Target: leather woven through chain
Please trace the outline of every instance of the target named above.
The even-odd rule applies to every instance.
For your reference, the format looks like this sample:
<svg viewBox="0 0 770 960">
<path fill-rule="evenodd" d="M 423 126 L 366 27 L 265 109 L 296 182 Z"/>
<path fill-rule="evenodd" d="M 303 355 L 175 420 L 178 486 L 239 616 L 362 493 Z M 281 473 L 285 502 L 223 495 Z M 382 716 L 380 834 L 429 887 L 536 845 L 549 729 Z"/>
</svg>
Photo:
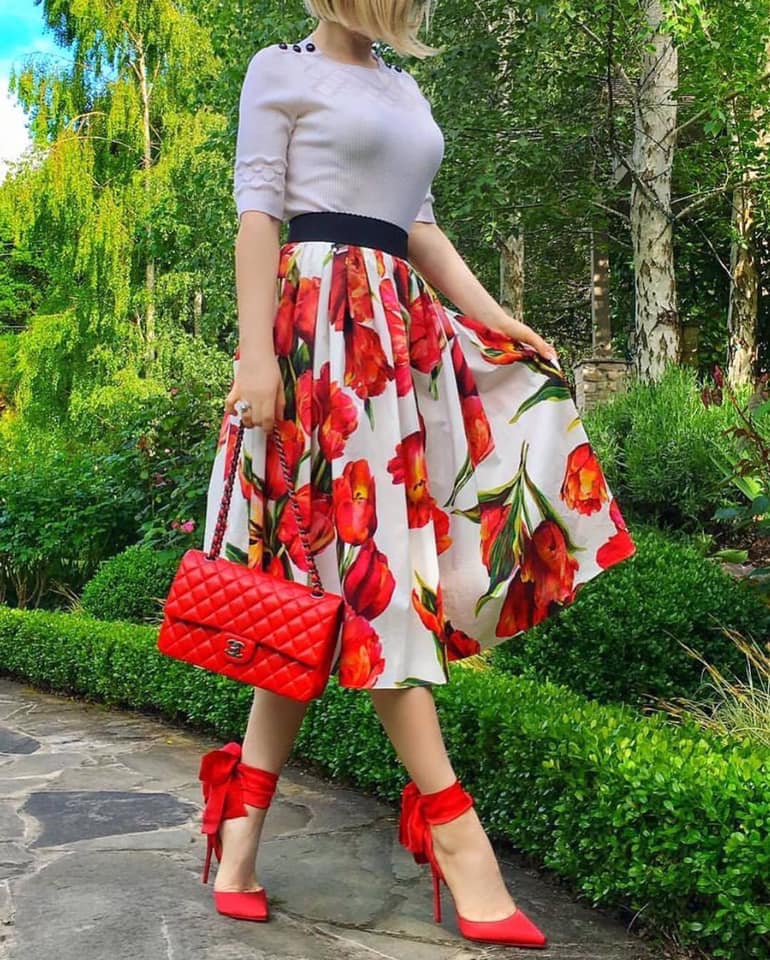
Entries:
<svg viewBox="0 0 770 960">
<path fill-rule="evenodd" d="M 210 552 L 190 548 L 183 556 L 163 608 L 164 616 L 158 635 L 158 649 L 166 655 L 297 700 L 307 700 L 322 694 L 329 676 L 343 609 L 342 597 L 323 591 L 278 431 L 273 433 L 309 566 L 313 586 L 287 580 L 219 556 L 244 429 L 241 422 L 222 500 Z"/>
</svg>

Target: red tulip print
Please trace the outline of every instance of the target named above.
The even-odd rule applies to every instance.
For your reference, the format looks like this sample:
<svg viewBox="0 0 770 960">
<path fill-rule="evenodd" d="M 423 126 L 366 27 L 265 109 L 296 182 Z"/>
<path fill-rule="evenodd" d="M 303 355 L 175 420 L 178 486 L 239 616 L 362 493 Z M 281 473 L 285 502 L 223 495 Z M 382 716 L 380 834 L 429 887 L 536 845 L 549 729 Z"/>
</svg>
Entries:
<svg viewBox="0 0 770 960">
<path fill-rule="evenodd" d="M 459 319 L 463 325 L 474 332 L 483 346 L 482 354 L 485 360 L 491 364 L 498 365 L 505 365 L 512 364 L 525 359 L 530 359 L 537 354 L 532 348 L 516 342 L 506 335 L 487 326 L 473 316 L 463 315 Z"/>
<path fill-rule="evenodd" d="M 305 448 L 305 436 L 301 427 L 291 420 L 276 420 L 276 427 L 283 443 L 287 464 L 291 478 L 295 478 L 298 464 Z M 289 492 L 284 477 L 277 448 L 274 441 L 272 432 L 266 437 L 265 482 L 265 493 L 268 499 L 276 500 Z"/>
<path fill-rule="evenodd" d="M 359 246 L 349 245 L 346 258 L 348 299 L 351 318 L 355 324 L 362 324 L 372 321 L 374 317 L 371 292 L 363 254 Z"/>
<path fill-rule="evenodd" d="M 274 349 L 277 356 L 290 356 L 296 347 L 296 331 L 294 319 L 295 305 L 297 294 L 297 286 L 287 278 L 282 283 L 281 295 L 274 320 L 273 338 L 274 342 Z"/>
<path fill-rule="evenodd" d="M 309 538 L 312 555 L 318 553 L 331 543 L 334 537 L 332 497 L 306 484 L 296 491 L 302 518 L 310 535 Z M 283 508 L 276 532 L 277 538 L 287 549 L 294 564 L 305 572 L 309 571 L 293 508 L 288 499 Z"/>
<path fill-rule="evenodd" d="M 301 277 L 295 303 L 294 320 L 297 333 L 310 346 L 314 344 L 316 319 L 318 311 L 318 306 L 321 277 Z"/>
<path fill-rule="evenodd" d="M 491 453 L 494 448 L 494 442 L 492 437 L 491 428 L 480 397 L 476 395 L 461 399 L 461 406 L 470 459 L 474 468 Z"/>
<path fill-rule="evenodd" d="M 227 476 L 231 468 L 237 437 L 239 430 L 239 422 L 232 422 L 228 420 L 223 420 L 222 431 L 225 435 L 223 441 L 226 445 L 224 464 L 224 475 Z"/>
<path fill-rule="evenodd" d="M 542 520 L 531 536 L 524 534 L 520 566 L 509 586 L 496 629 L 497 636 L 508 636 L 538 623 L 552 612 L 552 605 L 568 603 L 572 600 L 575 588 L 574 578 L 578 568 L 578 561 L 569 554 L 564 533 L 558 524 L 551 520 Z"/>
<path fill-rule="evenodd" d="M 216 448 L 217 450 L 225 443 L 231 429 L 230 413 L 225 412 L 222 417 L 216 443 Z M 238 428 L 238 423 L 235 426 L 236 433 Z"/>
<path fill-rule="evenodd" d="M 438 556 L 451 547 L 453 541 L 450 535 L 450 516 L 438 506 L 434 500 L 432 511 L 432 515 L 437 551 Z"/>
<path fill-rule="evenodd" d="M 443 636 L 445 623 L 442 592 L 440 584 L 435 590 L 427 586 L 418 575 L 417 577 L 419 589 L 413 587 L 411 595 L 412 605 L 424 626 L 438 639 Z"/>
<path fill-rule="evenodd" d="M 313 370 L 307 369 L 297 379 L 295 391 L 295 398 L 297 413 L 304 432 L 309 436 L 320 422 L 322 411 L 318 397 L 313 389 Z"/>
<path fill-rule="evenodd" d="M 347 267 L 346 268 L 347 251 L 345 247 L 341 249 L 334 249 L 332 257 L 332 266 L 329 303 L 328 307 L 329 321 L 335 330 L 342 331 L 345 323 L 345 319 L 348 314 Z"/>
<path fill-rule="evenodd" d="M 358 614 L 368 620 L 372 620 L 384 611 L 391 599 L 395 588 L 395 579 L 388 566 L 387 556 L 376 548 L 373 540 L 368 540 L 361 548 L 344 576 L 343 589 L 345 599 Z"/>
<path fill-rule="evenodd" d="M 450 621 L 446 620 L 444 626 L 444 633 L 443 640 L 447 649 L 447 659 L 450 661 L 456 660 L 479 654 L 481 650 L 479 642 L 472 638 L 462 631 L 453 627 Z"/>
<path fill-rule="evenodd" d="M 561 496 L 568 507 L 584 515 L 590 515 L 600 510 L 603 502 L 607 500 L 608 494 L 605 479 L 597 458 L 590 444 L 586 442 L 574 448 L 568 456 L 564 478 L 561 489 Z"/>
<path fill-rule="evenodd" d="M 337 382 L 330 379 L 330 364 L 326 361 L 321 370 L 321 375 L 314 385 L 315 396 L 319 405 L 319 445 L 325 459 L 330 461 L 343 455 L 347 438 L 355 431 L 358 425 L 358 413 L 354 402 L 341 388 Z"/>
<path fill-rule="evenodd" d="M 411 529 L 425 526 L 432 517 L 435 501 L 429 492 L 427 468 L 423 438 L 421 432 L 416 432 L 403 439 L 396 449 L 396 454 L 388 463 L 387 468 L 393 479 L 393 483 L 404 483 L 406 489 L 408 525 Z"/>
<path fill-rule="evenodd" d="M 380 284 L 379 291 L 390 336 L 393 359 L 394 378 L 398 397 L 406 396 L 413 388 L 413 383 L 410 362 L 408 336 L 404 319 L 393 283 L 389 278 L 384 278 Z"/>
<path fill-rule="evenodd" d="M 481 529 L 480 534 L 481 556 L 482 562 L 489 572 L 492 573 L 491 560 L 491 551 L 498 537 L 507 523 L 512 506 L 508 503 L 492 503 L 480 505 L 480 521 Z"/>
<path fill-rule="evenodd" d="M 596 562 L 602 569 L 606 569 L 633 555 L 636 551 L 636 547 L 628 531 L 626 524 L 614 497 L 610 503 L 610 516 L 618 531 L 604 544 L 599 547 L 596 554 Z"/>
<path fill-rule="evenodd" d="M 280 250 L 278 270 L 277 271 L 277 277 L 281 279 L 287 277 L 293 270 L 296 265 L 295 257 L 297 250 L 297 243 L 287 243 L 282 246 Z"/>
<path fill-rule="evenodd" d="M 354 323 L 345 329 L 345 385 L 350 387 L 362 400 L 382 394 L 388 383 L 394 376 L 393 367 L 389 364 L 377 332 L 371 328 Z"/>
<path fill-rule="evenodd" d="M 376 680 L 383 673 L 385 661 L 379 636 L 366 619 L 358 615 L 353 615 L 346 618 L 343 624 L 339 668 L 339 680 L 342 685 L 358 688 L 367 688 L 375 686 Z"/>
<path fill-rule="evenodd" d="M 342 476 L 334 480 L 333 489 L 333 498 L 335 505 L 335 521 L 338 537 L 346 544 L 361 545 L 374 535 L 377 527 L 377 520 L 375 500 L 375 480 L 365 459 L 360 459 L 346 464 Z"/>
<path fill-rule="evenodd" d="M 423 373 L 430 374 L 437 368 L 441 361 L 441 353 L 446 341 L 441 322 L 435 304 L 428 292 L 424 290 L 412 301 L 409 308 L 410 316 L 409 331 L 411 365 Z"/>
<path fill-rule="evenodd" d="M 451 346 L 451 354 L 456 382 L 459 394 L 461 398 L 466 398 L 478 395 L 477 385 L 468 365 L 461 343 L 458 339 L 454 339 Z"/>
</svg>

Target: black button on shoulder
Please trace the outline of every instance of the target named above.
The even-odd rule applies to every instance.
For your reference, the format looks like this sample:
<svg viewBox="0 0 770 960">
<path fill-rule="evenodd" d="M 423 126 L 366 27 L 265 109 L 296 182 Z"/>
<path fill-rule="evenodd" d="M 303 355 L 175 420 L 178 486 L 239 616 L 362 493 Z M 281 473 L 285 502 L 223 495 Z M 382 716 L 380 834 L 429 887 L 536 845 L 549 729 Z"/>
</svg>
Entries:
<svg viewBox="0 0 770 960">
<path fill-rule="evenodd" d="M 396 65 L 395 68 L 396 71 L 401 72 L 403 68 L 399 65 Z"/>
<path fill-rule="evenodd" d="M 308 42 L 305 47 L 306 51 L 312 52 L 316 50 L 315 46 L 312 42 Z"/>
<path fill-rule="evenodd" d="M 278 45 L 280 49 L 284 50 L 288 49 L 288 44 L 285 42 L 280 42 Z"/>
<path fill-rule="evenodd" d="M 301 52 L 301 47 L 299 44 L 295 43 L 292 48 L 295 52 Z"/>
</svg>

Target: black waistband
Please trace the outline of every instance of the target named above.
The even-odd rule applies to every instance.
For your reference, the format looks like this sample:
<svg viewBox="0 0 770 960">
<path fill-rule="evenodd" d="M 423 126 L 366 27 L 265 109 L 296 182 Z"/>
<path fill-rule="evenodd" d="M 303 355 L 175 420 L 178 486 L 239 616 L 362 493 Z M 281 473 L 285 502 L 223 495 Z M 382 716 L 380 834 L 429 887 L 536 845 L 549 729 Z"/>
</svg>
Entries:
<svg viewBox="0 0 770 960">
<path fill-rule="evenodd" d="M 408 234 L 403 228 L 391 222 L 377 218 L 343 212 L 310 212 L 295 216 L 289 222 L 288 242 L 308 240 L 321 240 L 377 248 L 403 259 L 407 259 L 407 248 Z"/>
</svg>

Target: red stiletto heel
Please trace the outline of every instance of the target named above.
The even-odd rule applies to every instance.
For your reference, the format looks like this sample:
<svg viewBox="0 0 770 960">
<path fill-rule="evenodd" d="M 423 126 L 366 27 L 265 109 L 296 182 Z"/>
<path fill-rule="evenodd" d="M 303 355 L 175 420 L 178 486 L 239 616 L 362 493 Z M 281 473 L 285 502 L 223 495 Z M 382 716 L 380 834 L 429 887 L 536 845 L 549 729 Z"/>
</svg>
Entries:
<svg viewBox="0 0 770 960">
<path fill-rule="evenodd" d="M 219 829 L 223 820 L 247 815 L 245 804 L 265 809 L 271 804 L 278 778 L 277 774 L 241 762 L 241 746 L 236 742 L 230 742 L 220 749 L 211 751 L 202 757 L 199 774 L 205 803 L 201 831 L 208 839 L 202 878 L 203 884 L 208 882 L 212 851 L 221 861 L 222 849 Z M 263 887 L 260 891 L 213 891 L 215 906 L 219 913 L 239 919 L 265 921 L 269 919 L 269 910 L 266 892 Z"/>
<path fill-rule="evenodd" d="M 435 793 L 421 794 L 412 780 L 402 790 L 399 840 L 413 855 L 416 863 L 430 863 L 433 884 L 434 920 L 441 923 L 441 881 L 448 885 L 435 857 L 430 826 L 451 821 L 469 809 L 474 803 L 472 796 L 456 781 L 448 787 Z M 508 917 L 492 921 L 471 921 L 457 913 L 458 929 L 466 939 L 514 946 L 542 948 L 546 946 L 546 937 L 518 906 Z"/>
</svg>

